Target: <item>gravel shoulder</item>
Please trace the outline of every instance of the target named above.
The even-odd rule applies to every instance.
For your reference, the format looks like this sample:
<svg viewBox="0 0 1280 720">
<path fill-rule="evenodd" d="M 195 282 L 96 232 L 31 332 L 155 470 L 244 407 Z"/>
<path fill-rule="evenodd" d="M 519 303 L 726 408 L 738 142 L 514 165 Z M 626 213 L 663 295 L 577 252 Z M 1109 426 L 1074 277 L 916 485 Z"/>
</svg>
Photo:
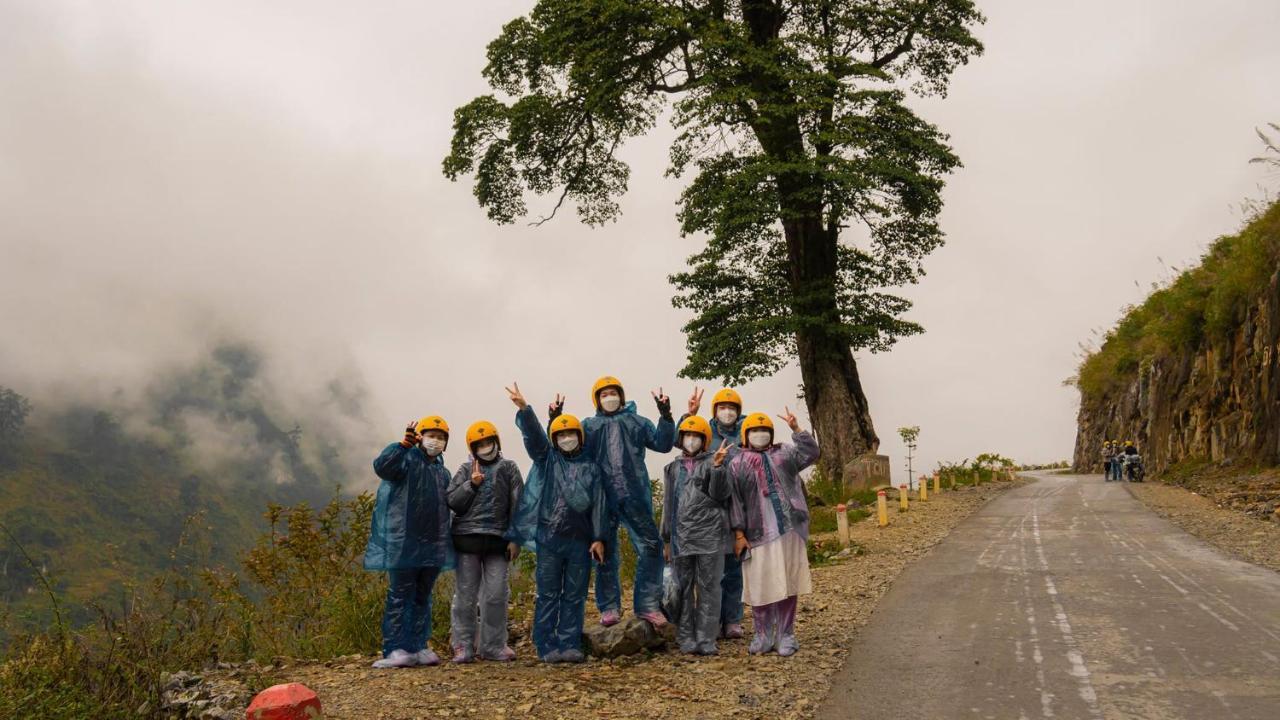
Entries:
<svg viewBox="0 0 1280 720">
<path fill-rule="evenodd" d="M 1280 572 L 1280 523 L 1261 519 L 1230 507 L 1222 507 L 1209 498 L 1194 491 L 1157 482 L 1126 484 L 1130 492 L 1150 509 L 1192 535 L 1233 556 Z"/>
<path fill-rule="evenodd" d="M 890 527 L 878 529 L 874 516 L 853 524 L 850 533 L 858 553 L 813 569 L 813 594 L 802 598 L 797 628 L 802 650 L 794 658 L 748 656 L 746 640 L 722 642 L 719 657 L 692 658 L 672 652 L 607 661 L 594 659 L 578 666 L 545 666 L 538 663 L 526 638 L 516 647 L 521 659 L 509 664 L 486 663 L 377 672 L 368 667 L 373 657 L 349 656 L 325 663 L 287 665 L 272 671 L 283 681 L 303 682 L 319 694 L 328 718 L 522 717 L 542 720 L 556 718 L 644 718 L 648 720 L 728 717 L 765 720 L 812 717 L 830 688 L 832 675 L 844 664 L 853 637 L 870 617 L 877 603 L 903 568 L 929 551 L 960 522 L 991 499 L 1024 481 L 995 483 L 932 496 L 928 503 L 914 503 L 907 514 L 890 505 Z"/>
</svg>

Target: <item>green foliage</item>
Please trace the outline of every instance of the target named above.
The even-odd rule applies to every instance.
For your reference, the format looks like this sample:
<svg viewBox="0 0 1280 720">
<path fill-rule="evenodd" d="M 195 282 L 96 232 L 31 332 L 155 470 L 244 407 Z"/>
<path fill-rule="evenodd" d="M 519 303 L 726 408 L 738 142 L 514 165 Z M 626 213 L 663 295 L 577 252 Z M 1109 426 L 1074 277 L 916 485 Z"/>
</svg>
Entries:
<svg viewBox="0 0 1280 720">
<path fill-rule="evenodd" d="M 810 532 L 814 534 L 836 532 L 838 528 L 838 522 L 836 516 L 836 509 L 834 505 L 810 508 Z M 846 510 L 849 522 L 853 523 L 868 517 L 870 512 L 867 508 L 874 506 L 871 504 L 864 504 L 860 507 Z M 874 496 L 870 503 L 875 503 Z"/>
<path fill-rule="evenodd" d="M 1126 308 L 1118 324 L 1106 334 L 1101 347 L 1083 360 L 1073 381 L 1086 396 L 1099 397 L 1126 386 L 1153 360 L 1198 347 L 1205 341 L 1223 341 L 1240 325 L 1247 307 L 1261 296 L 1280 263 L 1280 203 L 1274 203 L 1237 234 L 1220 238 L 1211 245 L 1197 266 L 1180 272 L 1171 282 L 1155 288 L 1142 304 Z"/>
<path fill-rule="evenodd" d="M 207 573 L 202 567 L 208 544 L 191 541 L 201 528 L 199 517 L 193 517 L 175 548 L 170 553 L 173 564 L 169 571 L 138 587 L 129 586 L 119 607 L 94 606 L 95 623 L 75 630 L 18 635 L 10 641 L 0 666 L 0 717 L 94 718 L 135 716 L 138 708 L 146 706 L 154 712 L 160 698 L 162 673 L 180 668 L 197 667 L 221 657 L 220 648 L 228 617 L 226 607 L 208 592 Z"/>
<path fill-rule="evenodd" d="M 681 232 L 707 236 L 707 247 L 689 258 L 690 270 L 670 277 L 680 292 L 673 303 L 695 313 L 686 327 L 689 358 L 682 375 L 738 382 L 773 373 L 799 352 L 797 336 L 817 334 L 841 345 L 880 351 L 922 328 L 900 318 L 910 303 L 883 290 L 917 281 L 923 258 L 943 241 L 937 222 L 944 176 L 959 164 L 942 133 L 907 107 L 908 93 L 944 94 L 953 71 L 983 50 L 970 30 L 984 20 L 971 0 L 795 1 L 735 3 L 650 0 L 540 0 L 528 15 L 509 22 L 489 48 L 485 79 L 500 94 L 479 97 L 455 111 L 452 148 L 442 167 L 451 180 L 473 173 L 475 197 L 495 222 L 509 223 L 528 214 L 525 192 L 558 196 L 550 217 L 568 200 L 585 223 L 598 226 L 617 217 L 630 170 L 616 155 L 625 139 L 648 133 L 666 110 L 679 135 L 670 149 L 669 176 L 695 175 L 680 199 Z M 841 244 L 841 229 L 856 223 L 863 235 Z"/>
<path fill-rule="evenodd" d="M 876 500 L 876 491 L 871 489 L 853 490 L 847 489 L 840 480 L 829 478 L 822 468 L 818 465 L 804 484 L 806 493 L 810 502 L 812 511 L 817 513 L 819 508 L 826 506 L 834 506 L 841 503 L 851 504 L 857 503 L 863 506 L 874 504 Z"/>
<path fill-rule="evenodd" d="M 0 386 L 0 442 L 17 436 L 22 430 L 31 409 L 31 405 L 27 398 L 9 388 Z"/>
<path fill-rule="evenodd" d="M 808 558 L 811 566 L 819 566 L 829 564 L 835 561 L 838 553 L 844 549 L 836 537 L 828 536 L 819 538 L 811 537 L 806 548 Z M 851 555 L 860 555 L 865 553 L 865 549 L 856 543 L 850 543 Z"/>
<path fill-rule="evenodd" d="M 361 562 L 373 512 L 374 497 L 368 492 L 347 500 L 336 494 L 318 513 L 304 502 L 288 509 L 272 503 L 266 514 L 269 528 L 243 558 L 244 577 L 225 575 L 214 578 L 214 595 L 234 611 L 224 646 L 235 656 L 254 656 L 264 661 L 278 655 L 298 657 L 328 657 L 352 653 L 369 653 L 379 647 L 381 608 L 386 589 L 386 575 L 364 572 Z"/>
<path fill-rule="evenodd" d="M 1016 463 L 1012 460 L 996 453 L 982 453 L 972 461 L 966 459 L 956 462 L 939 462 L 937 470 L 940 474 L 941 486 L 946 487 L 968 485 L 974 484 L 976 479 L 982 482 L 991 482 L 1002 472 L 1016 467 Z"/>
<path fill-rule="evenodd" d="M 898 428 L 898 433 L 907 447 L 914 449 L 919 436 L 920 430 L 919 426 L 911 426 L 909 427 L 902 427 Z"/>
</svg>

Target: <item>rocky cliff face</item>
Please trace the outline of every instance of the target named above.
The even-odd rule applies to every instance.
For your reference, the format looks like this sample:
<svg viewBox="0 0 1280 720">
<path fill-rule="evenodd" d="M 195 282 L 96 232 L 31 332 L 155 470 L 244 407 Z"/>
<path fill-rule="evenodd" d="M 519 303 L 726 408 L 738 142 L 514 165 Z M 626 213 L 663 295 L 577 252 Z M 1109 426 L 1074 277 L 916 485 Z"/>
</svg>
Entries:
<svg viewBox="0 0 1280 720">
<path fill-rule="evenodd" d="M 1135 378 L 1113 391 L 1096 395 L 1082 393 L 1074 458 L 1078 471 L 1101 472 L 1101 446 L 1106 439 L 1136 441 L 1150 471 L 1158 472 L 1183 459 L 1209 459 L 1221 464 L 1280 464 L 1280 271 L 1273 275 L 1264 293 L 1248 306 L 1238 327 L 1223 340 L 1204 342 L 1143 363 Z"/>
</svg>

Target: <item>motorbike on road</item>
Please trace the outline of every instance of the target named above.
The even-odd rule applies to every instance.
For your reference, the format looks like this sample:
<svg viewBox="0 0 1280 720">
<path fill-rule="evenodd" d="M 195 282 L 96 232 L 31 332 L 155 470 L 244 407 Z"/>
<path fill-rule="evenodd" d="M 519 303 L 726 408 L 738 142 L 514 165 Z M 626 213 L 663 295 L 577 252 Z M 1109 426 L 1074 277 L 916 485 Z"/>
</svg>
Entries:
<svg viewBox="0 0 1280 720">
<path fill-rule="evenodd" d="M 1124 473 L 1128 480 L 1132 482 L 1143 482 L 1145 477 L 1145 468 L 1141 456 L 1137 454 L 1133 454 L 1124 456 Z"/>
</svg>

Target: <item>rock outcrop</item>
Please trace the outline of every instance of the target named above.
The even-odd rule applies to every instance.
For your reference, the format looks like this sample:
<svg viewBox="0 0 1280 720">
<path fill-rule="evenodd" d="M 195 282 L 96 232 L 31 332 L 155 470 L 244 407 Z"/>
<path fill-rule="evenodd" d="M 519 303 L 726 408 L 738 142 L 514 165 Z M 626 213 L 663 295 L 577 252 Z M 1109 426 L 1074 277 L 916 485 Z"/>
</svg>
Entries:
<svg viewBox="0 0 1280 720">
<path fill-rule="evenodd" d="M 1249 304 L 1235 328 L 1222 339 L 1204 339 L 1198 346 L 1179 348 L 1167 356 L 1148 359 L 1139 366 L 1137 373 L 1118 390 L 1096 395 L 1082 392 L 1074 457 L 1075 467 L 1081 471 L 1101 472 L 1101 446 L 1106 439 L 1136 441 L 1150 471 L 1159 472 L 1180 460 L 1207 459 L 1221 465 L 1280 465 L 1280 272 L 1273 274 L 1262 295 Z"/>
</svg>

